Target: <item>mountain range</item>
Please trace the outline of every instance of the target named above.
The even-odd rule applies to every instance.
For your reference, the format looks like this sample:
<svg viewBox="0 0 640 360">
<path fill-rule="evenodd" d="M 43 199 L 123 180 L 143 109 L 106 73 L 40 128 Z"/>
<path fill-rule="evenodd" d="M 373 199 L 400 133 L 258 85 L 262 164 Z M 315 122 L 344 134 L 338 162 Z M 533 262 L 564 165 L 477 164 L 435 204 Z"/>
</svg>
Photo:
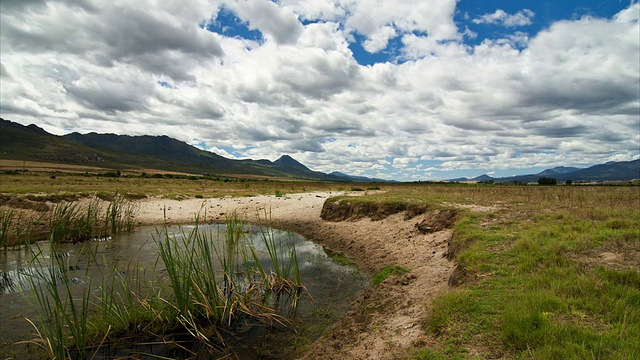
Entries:
<svg viewBox="0 0 640 360">
<path fill-rule="evenodd" d="M 201 150 L 184 142 L 165 136 L 135 136 L 91 133 L 87 134 L 73 133 L 61 136 L 54 135 L 33 124 L 26 126 L 0 118 L 0 157 L 7 159 L 37 161 L 95 166 L 114 169 L 154 169 L 199 174 L 234 177 L 253 176 L 268 178 L 288 178 L 342 182 L 363 181 L 364 178 L 352 178 L 348 176 L 338 176 L 311 170 L 288 155 L 284 155 L 275 161 L 265 160 L 241 160 L 229 159 L 208 151 Z"/>
<path fill-rule="evenodd" d="M 485 174 L 479 176 L 471 179 L 467 178 L 460 178 L 448 180 L 454 182 L 483 182 L 506 183 L 526 183 L 535 182 L 542 177 L 550 177 L 562 182 L 570 181 L 589 182 L 616 181 L 636 179 L 640 179 L 640 159 L 624 162 L 608 162 L 604 164 L 600 164 L 585 168 L 569 167 L 560 166 L 545 170 L 539 173 L 507 177 L 495 178 Z"/>
<path fill-rule="evenodd" d="M 337 171 L 329 174 L 311 170 L 287 154 L 274 161 L 245 159 L 241 160 L 229 159 L 211 152 L 199 149 L 184 142 L 165 136 L 136 136 L 92 133 L 82 134 L 76 132 L 61 136 L 54 135 L 33 124 L 26 126 L 0 118 L 0 158 L 6 159 L 36 161 L 94 166 L 115 169 L 152 169 L 209 175 L 236 177 L 253 176 L 268 178 L 289 178 L 328 181 L 349 182 L 381 182 L 386 180 L 347 175 Z M 536 181 L 541 177 L 553 177 L 560 181 L 593 181 L 626 180 L 640 178 L 640 159 L 627 162 L 610 162 L 583 169 L 572 167 L 557 167 L 535 174 L 501 178 L 494 178 L 486 174 L 472 179 L 464 178 L 452 179 L 452 181 L 501 182 L 524 183 Z"/>
</svg>

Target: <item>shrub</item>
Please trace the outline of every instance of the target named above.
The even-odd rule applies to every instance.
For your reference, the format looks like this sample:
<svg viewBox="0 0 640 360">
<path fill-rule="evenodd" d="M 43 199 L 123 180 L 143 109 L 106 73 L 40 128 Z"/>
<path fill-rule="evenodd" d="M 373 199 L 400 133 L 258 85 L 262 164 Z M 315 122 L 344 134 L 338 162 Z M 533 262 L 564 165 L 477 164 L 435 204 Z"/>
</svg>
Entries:
<svg viewBox="0 0 640 360">
<path fill-rule="evenodd" d="M 537 180 L 539 185 L 557 185 L 557 180 L 556 178 L 548 177 L 542 177 Z"/>
</svg>

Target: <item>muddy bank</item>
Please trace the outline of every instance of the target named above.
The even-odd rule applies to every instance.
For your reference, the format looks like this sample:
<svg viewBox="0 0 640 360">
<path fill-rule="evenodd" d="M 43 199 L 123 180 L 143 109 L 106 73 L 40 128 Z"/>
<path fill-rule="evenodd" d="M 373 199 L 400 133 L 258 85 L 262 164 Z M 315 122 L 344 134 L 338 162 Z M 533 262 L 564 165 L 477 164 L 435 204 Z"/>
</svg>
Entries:
<svg viewBox="0 0 640 360">
<path fill-rule="evenodd" d="M 406 221 L 429 210 L 428 206 L 424 205 L 415 205 L 403 203 L 382 203 L 360 202 L 352 202 L 348 200 L 340 200 L 336 201 L 331 200 L 324 202 L 320 215 L 321 219 L 328 221 L 344 221 L 349 220 L 351 221 L 369 217 L 372 221 L 381 220 L 393 214 L 405 212 Z"/>
<path fill-rule="evenodd" d="M 322 337 L 312 344 L 308 359 L 389 359 L 406 358 L 411 347 L 424 345 L 430 342 L 422 327 L 429 302 L 440 291 L 446 288 L 455 264 L 446 257 L 456 217 L 456 211 L 432 209 L 425 207 L 359 205 L 325 200 L 342 193 L 307 193 L 286 195 L 282 197 L 260 196 L 245 198 L 219 198 L 202 200 L 141 199 L 139 218 L 146 223 L 160 222 L 164 217 L 171 223 L 190 222 L 198 212 L 203 221 L 220 221 L 234 212 L 250 221 L 270 221 L 274 226 L 294 231 L 332 251 L 340 253 L 359 265 L 361 270 L 371 276 L 388 266 L 400 266 L 411 271 L 401 276 L 393 276 L 365 291 L 344 318 Z"/>
</svg>

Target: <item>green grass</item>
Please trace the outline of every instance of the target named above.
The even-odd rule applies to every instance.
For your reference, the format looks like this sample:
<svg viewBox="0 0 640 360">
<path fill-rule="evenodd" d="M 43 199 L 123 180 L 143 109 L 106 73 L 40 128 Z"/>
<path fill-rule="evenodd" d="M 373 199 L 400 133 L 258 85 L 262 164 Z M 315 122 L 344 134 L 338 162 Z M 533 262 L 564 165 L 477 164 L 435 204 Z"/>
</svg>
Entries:
<svg viewBox="0 0 640 360">
<path fill-rule="evenodd" d="M 345 266 L 352 265 L 354 265 L 353 261 L 349 260 L 348 258 L 341 254 L 329 251 L 330 250 L 325 249 L 325 251 L 330 259 L 337 264 Z"/>
<path fill-rule="evenodd" d="M 632 203 L 638 200 L 638 188 L 582 188 L 565 194 L 549 189 L 553 194 L 564 195 L 567 202 L 556 199 L 554 207 L 542 209 L 539 202 L 515 204 L 494 213 L 467 213 L 457 225 L 451 247 L 453 257 L 464 270 L 462 285 L 449 291 L 435 300 L 425 321 L 427 331 L 440 341 L 440 350 L 423 353 L 415 358 L 465 357 L 469 348 L 492 351 L 506 357 L 579 359 L 588 358 L 612 358 L 631 359 L 640 357 L 640 339 L 635 334 L 640 333 L 640 276 L 637 265 L 623 261 L 614 266 L 598 261 L 601 252 L 617 252 L 624 261 L 624 252 L 640 250 L 640 210 Z M 583 208 L 571 208 L 578 194 L 579 202 L 591 208 L 587 211 Z M 541 192 L 543 202 L 553 205 L 554 201 Z M 627 194 L 632 198 L 622 199 Z"/>
<path fill-rule="evenodd" d="M 334 183 L 311 181 L 296 181 L 252 179 L 221 179 L 209 177 L 200 177 L 196 180 L 179 176 L 166 177 L 162 176 L 158 177 L 124 176 L 116 178 L 108 178 L 69 173 L 37 172 L 33 171 L 16 175 L 6 174 L 0 174 L 0 182 L 2 186 L 2 193 L 18 195 L 40 194 L 51 197 L 72 194 L 77 196 L 97 193 L 101 198 L 108 199 L 118 194 L 131 200 L 145 196 L 165 196 L 169 198 L 179 196 L 194 197 L 199 194 L 205 198 L 212 198 L 226 196 L 253 196 L 259 194 L 274 194 L 276 190 L 289 194 L 313 191 L 336 191 L 340 185 Z M 50 179 L 51 174 L 55 174 L 56 179 Z"/>
<path fill-rule="evenodd" d="M 87 346 L 90 341 L 93 332 L 92 325 L 88 320 L 89 312 L 90 294 L 88 288 L 84 289 L 80 297 L 74 297 L 72 293 L 73 284 L 68 272 L 70 268 L 67 258 L 63 257 L 51 256 L 49 262 L 45 262 L 43 257 L 39 256 L 42 252 L 38 251 L 32 261 L 32 265 L 36 272 L 28 278 L 30 284 L 32 297 L 34 298 L 39 310 L 40 320 L 37 325 L 29 319 L 34 328 L 38 337 L 32 342 L 43 348 L 51 359 L 81 358 L 86 356 Z M 53 247 L 54 242 L 52 241 L 48 244 Z"/>
<path fill-rule="evenodd" d="M 640 186 L 582 186 L 532 187 L 504 185 L 414 184 L 399 184 L 391 187 L 383 186 L 384 192 L 356 197 L 338 197 L 330 200 L 334 202 L 423 205 L 433 208 L 459 207 L 460 211 L 447 256 L 459 266 L 458 285 L 443 292 L 428 305 L 428 314 L 423 323 L 426 334 L 432 340 L 429 348 L 416 347 L 407 356 L 417 359 L 458 359 L 495 357 L 537 359 L 577 359 L 592 358 L 633 359 L 640 356 L 640 310 L 640 274 L 637 261 L 640 246 Z M 374 278 L 375 283 L 384 278 L 383 271 Z M 610 254 L 614 259 L 608 262 L 603 254 Z M 465 207 L 482 207 L 475 212 Z"/>
<path fill-rule="evenodd" d="M 0 247 L 2 247 L 6 250 L 8 245 L 9 235 L 16 217 L 16 212 L 14 209 L 6 207 L 0 207 Z"/>
<path fill-rule="evenodd" d="M 77 242 L 89 240 L 94 237 L 120 234 L 132 232 L 135 226 L 135 218 L 137 211 L 137 206 L 120 196 L 116 196 L 107 204 L 106 209 L 97 197 L 92 198 L 85 205 L 78 202 L 62 202 L 54 205 L 50 212 L 48 222 L 49 240 L 55 243 L 62 242 Z"/>
<path fill-rule="evenodd" d="M 397 276 L 405 274 L 410 272 L 410 270 L 397 265 L 395 266 L 389 266 L 384 268 L 374 275 L 371 281 L 371 285 L 376 285 L 382 282 L 386 279 L 391 276 Z"/>
</svg>

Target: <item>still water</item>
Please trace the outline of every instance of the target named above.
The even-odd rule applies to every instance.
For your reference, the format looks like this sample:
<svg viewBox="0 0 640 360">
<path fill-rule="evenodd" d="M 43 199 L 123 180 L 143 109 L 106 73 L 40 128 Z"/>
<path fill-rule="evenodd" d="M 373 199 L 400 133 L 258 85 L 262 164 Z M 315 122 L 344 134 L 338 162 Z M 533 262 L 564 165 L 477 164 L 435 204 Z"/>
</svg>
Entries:
<svg viewBox="0 0 640 360">
<path fill-rule="evenodd" d="M 11 342 L 33 338 L 33 329 L 25 317 L 37 322 L 38 318 L 29 281 L 36 274 L 46 273 L 50 276 L 62 276 L 63 272 L 49 271 L 43 272 L 41 268 L 61 263 L 60 257 L 68 270 L 63 273 L 71 279 L 73 290 L 80 294 L 84 291 L 89 291 L 99 297 L 101 278 L 114 269 L 129 278 L 135 278 L 140 287 L 135 290 L 141 293 L 150 290 L 144 288 L 144 284 L 161 284 L 166 272 L 159 255 L 157 243 L 161 230 L 151 227 L 143 227 L 133 233 L 98 239 L 80 244 L 58 244 L 52 249 L 46 242 L 18 250 L 0 251 L 0 355 L 11 353 Z M 361 276 L 355 266 L 333 260 L 320 245 L 306 240 L 298 234 L 272 229 L 268 229 L 277 243 L 286 242 L 295 246 L 301 279 L 310 296 L 302 297 L 291 322 L 307 343 L 321 335 L 324 330 L 343 315 L 362 290 L 368 285 L 368 280 Z M 290 346 L 295 332 L 281 333 L 279 339 L 264 329 L 254 329 L 230 342 L 235 353 L 247 358 L 257 357 L 256 351 L 270 351 L 264 342 L 282 341 L 282 347 Z M 260 239 L 261 229 L 247 224 L 244 228 L 246 243 L 251 244 L 259 256 L 267 252 Z M 224 241 L 226 225 L 199 225 L 199 231 L 207 234 L 211 241 Z M 167 227 L 167 232 L 174 238 L 185 236 L 195 226 Z M 34 261 L 34 254 L 38 255 L 39 261 Z"/>
</svg>

